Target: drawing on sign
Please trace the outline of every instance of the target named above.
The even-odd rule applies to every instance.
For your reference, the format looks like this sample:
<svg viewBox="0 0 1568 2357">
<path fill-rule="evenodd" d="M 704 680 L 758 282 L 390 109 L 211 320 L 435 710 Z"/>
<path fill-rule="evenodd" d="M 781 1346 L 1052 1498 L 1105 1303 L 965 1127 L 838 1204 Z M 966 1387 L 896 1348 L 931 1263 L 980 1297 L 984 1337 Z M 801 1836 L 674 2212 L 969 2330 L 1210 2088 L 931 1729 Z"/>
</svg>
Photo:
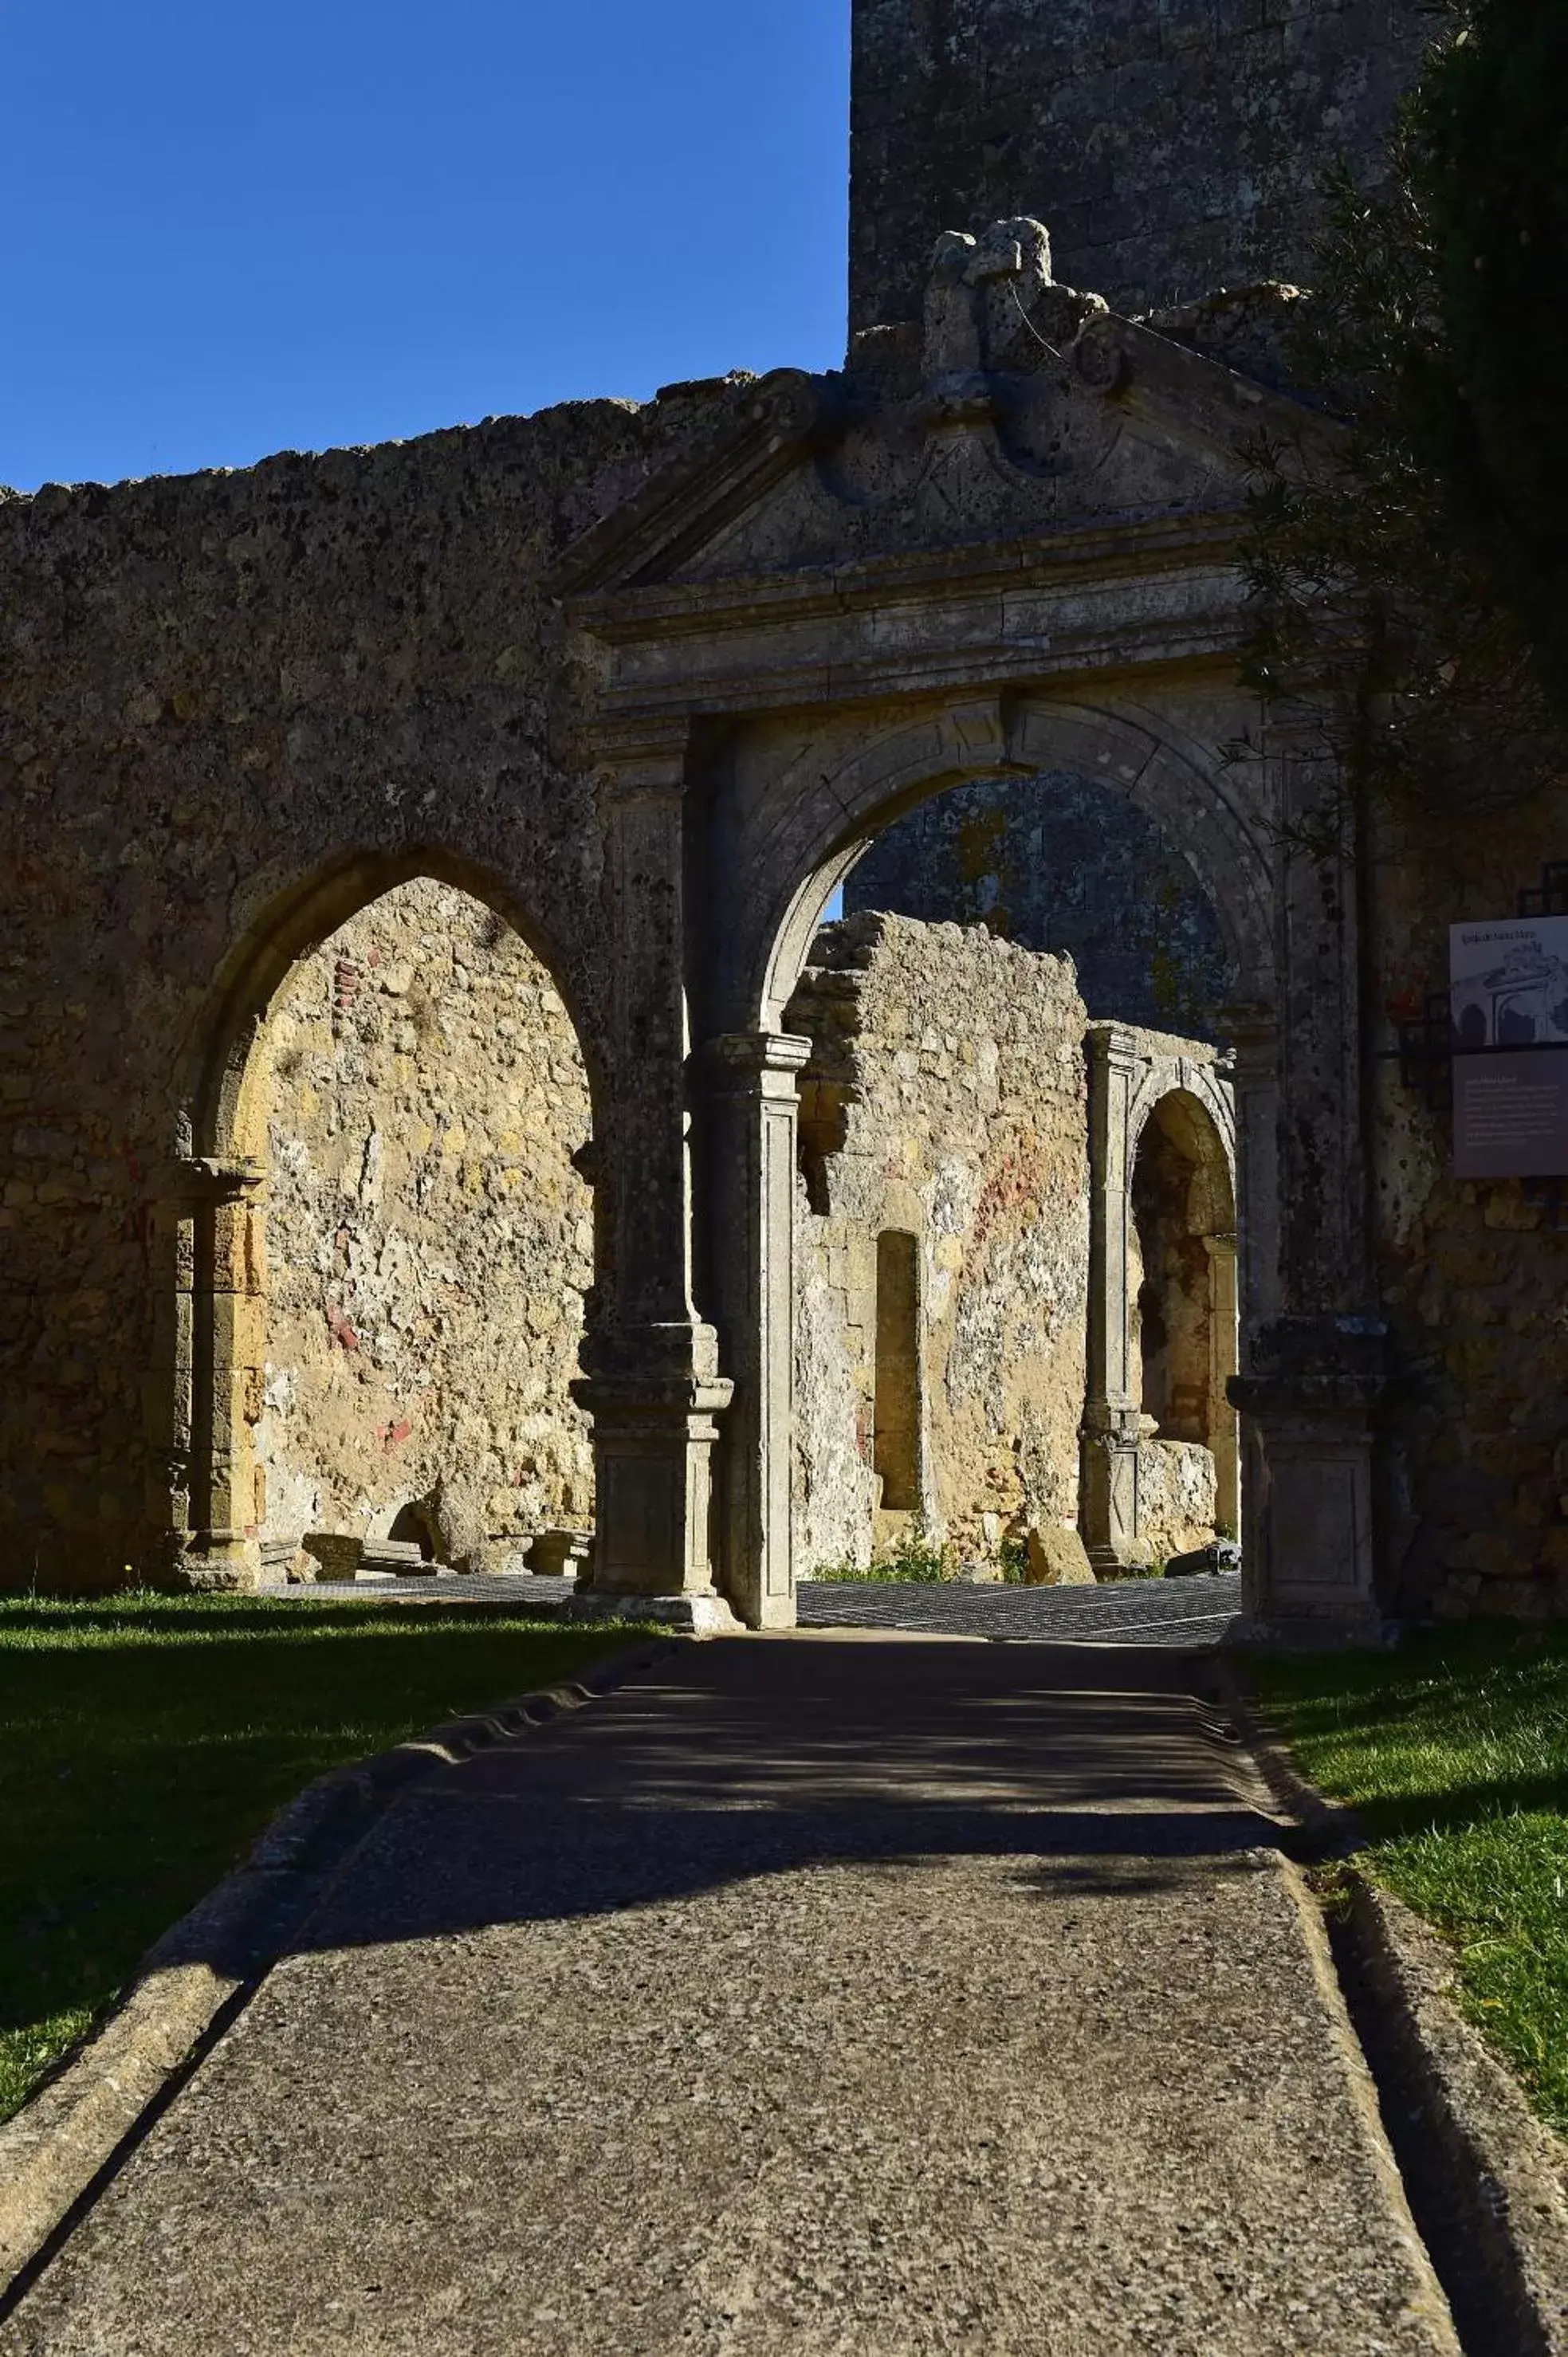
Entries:
<svg viewBox="0 0 1568 2357">
<path fill-rule="evenodd" d="M 1568 917 L 1559 916 L 1451 926 L 1451 1006 L 1456 1055 L 1538 1047 L 1568 1047 Z"/>
</svg>

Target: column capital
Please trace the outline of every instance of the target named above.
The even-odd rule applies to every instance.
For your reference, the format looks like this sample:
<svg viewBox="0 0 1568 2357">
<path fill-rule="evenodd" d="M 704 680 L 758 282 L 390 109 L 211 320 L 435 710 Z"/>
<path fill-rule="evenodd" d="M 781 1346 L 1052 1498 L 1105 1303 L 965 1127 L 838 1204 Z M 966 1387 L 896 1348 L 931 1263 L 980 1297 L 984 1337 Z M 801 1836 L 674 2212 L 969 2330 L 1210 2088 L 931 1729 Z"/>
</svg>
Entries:
<svg viewBox="0 0 1568 2357">
<path fill-rule="evenodd" d="M 1227 1392 L 1232 1405 L 1251 1416 L 1300 1421 L 1308 1426 L 1322 1420 L 1365 1420 L 1383 1397 L 1388 1386 L 1388 1326 L 1377 1316 L 1280 1317 L 1254 1329 L 1247 1373 L 1230 1378 Z"/>
<path fill-rule="evenodd" d="M 611 804 L 650 799 L 678 798 L 685 792 L 692 725 L 686 715 L 599 723 L 591 732 L 586 742 L 601 794 Z"/>
<path fill-rule="evenodd" d="M 1113 1021 L 1090 1023 L 1086 1029 L 1086 1048 L 1091 1061 L 1102 1067 L 1130 1071 L 1147 1059 L 1137 1035 L 1127 1028 Z"/>
<path fill-rule="evenodd" d="M 757 1031 L 719 1035 L 707 1041 L 703 1059 L 718 1076 L 738 1082 L 759 1080 L 766 1074 L 794 1075 L 806 1067 L 816 1044 L 807 1036 Z"/>
</svg>

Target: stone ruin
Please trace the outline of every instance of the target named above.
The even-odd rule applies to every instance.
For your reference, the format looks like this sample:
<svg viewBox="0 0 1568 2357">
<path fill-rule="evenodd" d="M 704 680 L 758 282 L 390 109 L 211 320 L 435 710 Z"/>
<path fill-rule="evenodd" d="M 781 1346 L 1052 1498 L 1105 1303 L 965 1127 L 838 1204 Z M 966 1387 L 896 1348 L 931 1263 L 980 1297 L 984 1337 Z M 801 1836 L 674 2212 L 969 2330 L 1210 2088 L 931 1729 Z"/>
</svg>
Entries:
<svg viewBox="0 0 1568 2357">
<path fill-rule="evenodd" d="M 858 0 L 854 323 L 843 370 L 729 378 L 231 472 L 0 495 L 0 1526 L 12 1585 L 249 1584 L 318 1515 L 328 1540 L 485 1562 L 556 1514 L 555 1560 L 593 1517 L 589 1603 L 701 1627 L 789 1625 L 799 1572 L 874 1519 L 931 1511 L 963 1538 L 1036 1514 L 1106 1566 L 1132 1562 L 1175 1515 L 1240 1511 L 1251 1621 L 1314 1635 L 1377 1631 L 1389 1614 L 1568 1609 L 1568 1232 L 1560 1184 L 1455 1178 L 1436 1034 L 1449 922 L 1558 903 L 1568 794 L 1501 806 L 1460 839 L 1345 791 L 1313 710 L 1263 715 L 1241 678 L 1246 449 L 1261 432 L 1331 469 L 1338 429 L 1292 394 L 1284 339 L 1305 246 L 1320 138 L 1369 159 L 1417 38 L 1402 9 L 1070 11 L 989 0 L 941 19 L 905 0 Z M 1087 780 L 1156 830 L 1198 897 L 1225 1001 L 1155 1035 L 1101 1000 L 1084 1031 L 1062 966 L 937 926 L 924 981 L 902 923 L 822 939 L 823 914 L 875 839 L 956 788 L 1026 801 L 1042 779 Z M 985 1039 L 996 1048 L 997 1112 L 959 1136 Z M 876 1438 L 877 1330 L 907 1376 Z M 898 969 L 918 1039 L 884 1024 L 879 978 Z M 359 1118 L 373 1071 L 387 1116 Z"/>
<path fill-rule="evenodd" d="M 1091 1168 L 1090 1077 L 1113 1032 L 1089 1023 L 1069 962 L 1015 947 L 987 931 L 871 914 L 820 933 L 787 1017 L 813 1045 L 800 1079 L 795 1544 L 801 1566 L 862 1565 L 914 1529 L 961 1559 L 995 1566 L 1004 1539 L 1081 1525 L 1101 1576 L 1138 1569 L 1237 1528 L 1235 1423 L 1222 1387 L 1235 1367 L 1235 1284 L 1211 1299 L 1215 1255 L 1234 1268 L 1233 1114 L 1220 1060 L 1206 1045 L 1124 1028 L 1114 1035 L 1143 1082 L 1140 1140 L 1115 1145 L 1134 1182 L 1112 1264 L 1090 1242 L 1105 1176 Z M 569 1017 L 537 958 L 482 905 L 448 887 L 416 880 L 373 902 L 293 969 L 255 1049 L 252 1116 L 266 1168 L 259 1413 L 253 1426 L 255 1516 L 263 1573 L 312 1579 L 367 1568 L 538 1569 L 563 1557 L 554 1534 L 592 1534 L 592 1433 L 571 1393 L 592 1273 L 592 1196 L 572 1157 L 590 1124 L 587 1079 Z M 1126 1390 L 1140 1413 L 1123 1513 L 1099 1528 L 1080 1481 L 1090 1324 L 1101 1338 L 1117 1321 Z M 1091 1266 L 1113 1275 L 1112 1297 L 1090 1305 Z"/>
</svg>

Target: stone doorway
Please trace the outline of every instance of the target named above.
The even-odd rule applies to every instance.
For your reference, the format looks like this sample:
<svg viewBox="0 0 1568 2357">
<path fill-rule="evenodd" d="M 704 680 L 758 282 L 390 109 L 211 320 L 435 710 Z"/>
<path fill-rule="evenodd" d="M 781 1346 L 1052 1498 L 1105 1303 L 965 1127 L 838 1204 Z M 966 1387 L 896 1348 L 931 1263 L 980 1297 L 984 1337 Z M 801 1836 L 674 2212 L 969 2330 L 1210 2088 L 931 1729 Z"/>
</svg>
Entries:
<svg viewBox="0 0 1568 2357">
<path fill-rule="evenodd" d="M 923 921 L 864 907 L 820 931 L 782 1020 L 811 1045 L 800 1076 L 800 1169 L 795 1215 L 794 1514 L 798 1572 L 905 1559 L 911 1538 L 976 1577 L 1082 1577 L 1128 1575 L 1237 1531 L 1235 1423 L 1223 1387 L 1235 1370 L 1234 1117 L 1227 1057 L 1209 1041 L 1090 1020 L 1079 980 L 1105 996 L 1097 964 L 1009 941 L 1002 925 Z M 1130 1086 L 1108 1095 L 1102 1051 L 1111 1044 Z M 1213 1314 L 1209 1288 L 1226 1288 L 1230 1323 Z M 1202 1265 L 1202 1297 L 1187 1301 L 1193 1255 Z"/>
</svg>

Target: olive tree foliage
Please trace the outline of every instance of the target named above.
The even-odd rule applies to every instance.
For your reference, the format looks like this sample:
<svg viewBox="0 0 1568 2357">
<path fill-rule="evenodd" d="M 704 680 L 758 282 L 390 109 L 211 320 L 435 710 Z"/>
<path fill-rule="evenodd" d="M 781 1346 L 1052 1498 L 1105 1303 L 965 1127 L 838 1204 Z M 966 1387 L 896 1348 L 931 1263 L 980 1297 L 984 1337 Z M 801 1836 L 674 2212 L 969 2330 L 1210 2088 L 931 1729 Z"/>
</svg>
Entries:
<svg viewBox="0 0 1568 2357">
<path fill-rule="evenodd" d="M 1335 422 L 1291 442 L 1258 446 L 1246 564 L 1256 618 L 1249 673 L 1269 703 L 1313 709 L 1340 758 L 1363 784 L 1437 813 L 1520 801 L 1568 773 L 1568 0 L 1446 0 L 1436 42 L 1393 135 L 1387 186 L 1370 196 L 1337 178 L 1311 296 L 1294 307 L 1292 369 L 1299 385 Z"/>
</svg>

